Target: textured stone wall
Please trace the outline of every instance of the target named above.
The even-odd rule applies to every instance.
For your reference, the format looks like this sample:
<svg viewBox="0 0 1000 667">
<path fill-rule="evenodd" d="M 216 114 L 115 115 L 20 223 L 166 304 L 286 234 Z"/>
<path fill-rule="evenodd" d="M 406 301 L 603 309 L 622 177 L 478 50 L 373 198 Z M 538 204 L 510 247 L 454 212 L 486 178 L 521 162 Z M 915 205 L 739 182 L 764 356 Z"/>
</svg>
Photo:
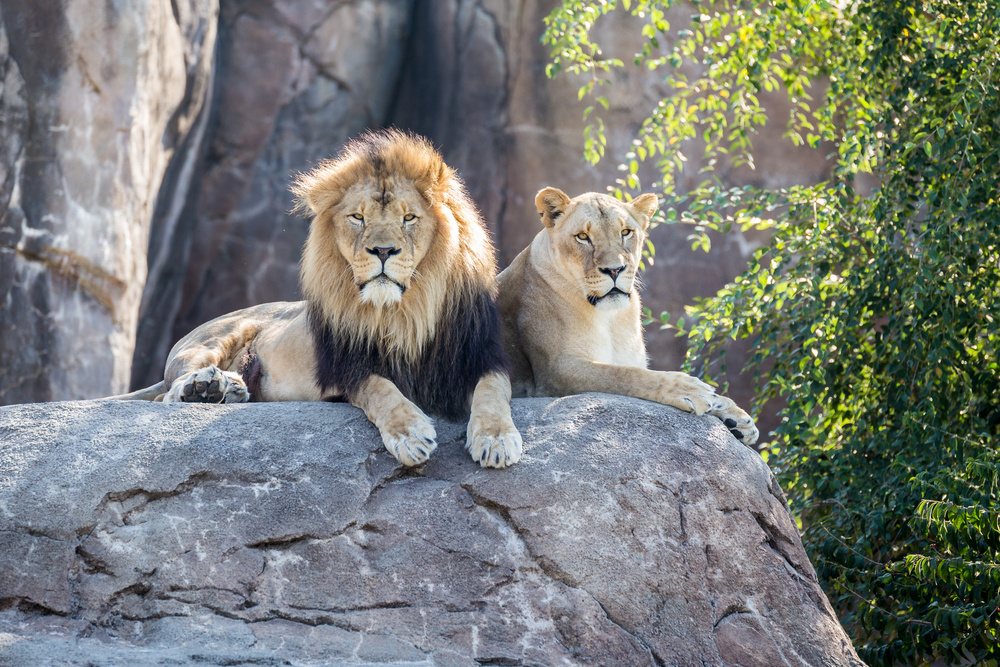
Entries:
<svg viewBox="0 0 1000 667">
<path fill-rule="evenodd" d="M 176 142 L 185 139 L 201 100 L 194 90 L 210 69 L 204 63 L 214 50 L 216 6 L 205 0 L 113 2 L 79 0 L 69 3 L 3 0 L 0 63 L 3 80 L 0 222 L 0 403 L 79 398 L 122 391 L 128 387 L 140 301 L 147 271 L 146 252 L 154 202 Z"/>
<path fill-rule="evenodd" d="M 123 5 L 82 0 L 67 4 L 0 0 L 6 37 L 1 37 L 0 216 L 0 403 L 94 396 L 155 383 L 171 345 L 197 325 L 226 312 L 266 301 L 298 299 L 298 261 L 308 222 L 291 213 L 290 181 L 366 128 L 393 125 L 429 136 L 463 177 L 493 233 L 504 265 L 540 230 L 532 199 L 543 186 L 554 185 L 573 195 L 603 188 L 617 176 L 616 165 L 645 114 L 663 94 L 657 75 L 633 70 L 618 73 L 606 89 L 612 107 L 602 115 L 609 128 L 608 160 L 594 168 L 582 162 L 583 107 L 574 77 L 545 78 L 548 49 L 538 41 L 553 0 L 220 0 L 151 0 Z M 708 296 L 741 270 L 761 238 L 737 233 L 718 239 L 710 255 L 690 249 L 684 228 L 662 226 L 651 233 L 658 255 L 645 276 L 644 304 L 677 313 L 697 296 Z M 732 182 L 780 185 L 819 181 L 827 168 L 821 156 L 793 148 L 781 135 L 785 108 L 773 99 L 774 121 L 757 139 L 757 169 L 724 174 Z M 597 31 L 606 53 L 631 60 L 629 17 L 604 18 Z M 653 368 L 676 369 L 683 357 L 683 342 L 652 327 L 647 336 Z M 738 379 L 730 394 L 745 406 L 753 393 L 749 379 Z M 699 166 L 695 146 L 682 186 L 694 184 Z M 738 349 L 729 359 L 732 372 L 742 364 Z M 682 7 L 672 24 L 687 19 Z M 647 169 L 642 182 L 656 180 Z"/>
<path fill-rule="evenodd" d="M 298 299 L 298 258 L 307 234 L 308 221 L 290 213 L 293 203 L 288 186 L 296 174 L 333 155 L 341 144 L 366 128 L 383 125 L 397 80 L 413 0 L 255 0 L 222 0 L 215 90 L 209 127 L 192 154 L 201 152 L 197 164 L 174 192 L 163 192 L 162 201 L 170 203 L 178 214 L 169 216 L 166 204 L 154 224 L 154 231 L 176 229 L 171 242 L 151 245 L 151 275 L 145 291 L 133 370 L 133 386 L 144 386 L 160 380 L 166 356 L 174 342 L 201 323 L 232 310 L 264 302 Z"/>
<path fill-rule="evenodd" d="M 555 2 L 504 0 L 446 0 L 419 4 L 414 23 L 416 37 L 410 40 L 399 92 L 390 122 L 432 137 L 443 148 L 445 159 L 459 170 L 492 229 L 503 266 L 510 262 L 541 229 L 533 198 L 542 187 L 553 185 L 573 196 L 589 191 L 602 191 L 620 175 L 617 169 L 642 121 L 668 91 L 659 83 L 660 75 L 633 68 L 613 72 L 612 85 L 601 88 L 611 107 L 601 114 L 608 128 L 608 157 L 594 168 L 583 162 L 583 110 L 590 102 L 576 99 L 581 79 L 567 74 L 549 80 L 544 71 L 550 60 L 549 48 L 540 43 L 544 20 Z M 696 298 L 712 295 L 744 269 L 753 251 L 767 238 L 751 233 L 716 238 L 711 254 L 692 250 L 685 227 L 661 226 L 650 233 L 657 250 L 654 264 L 644 273 L 643 301 L 657 315 L 665 309 L 677 315 Z M 818 152 L 798 149 L 782 136 L 788 105 L 777 95 L 763 97 L 775 120 L 755 139 L 757 169 L 721 170 L 722 177 L 729 182 L 774 187 L 817 182 L 826 177 L 827 163 Z M 630 63 L 636 50 L 637 19 L 615 13 L 600 20 L 595 38 L 607 55 Z M 652 368 L 675 371 L 684 360 L 685 342 L 653 325 L 647 331 L 647 344 Z M 745 347 L 736 346 L 730 355 L 731 397 L 749 407 L 753 393 L 752 379 L 737 377 L 746 360 Z M 690 168 L 677 182 L 682 190 L 697 185 L 703 178 L 698 145 L 687 151 Z M 675 8 L 668 18 L 674 26 L 682 26 L 692 11 L 684 6 Z M 639 174 L 647 186 L 659 178 L 652 169 L 643 166 Z M 773 420 L 764 420 L 764 433 L 772 427 Z"/>
<path fill-rule="evenodd" d="M 194 212 L 191 258 L 181 291 L 149 285 L 146 296 L 168 294 L 179 301 L 177 314 L 153 315 L 143 324 L 158 337 L 156 345 L 144 345 L 137 351 L 133 389 L 157 382 L 170 345 L 197 325 L 234 309 L 265 301 L 297 298 L 297 262 L 307 223 L 288 213 L 292 202 L 286 188 L 294 172 L 335 153 L 342 141 L 365 127 L 394 125 L 428 136 L 441 148 L 448 163 L 458 169 L 491 230 L 504 266 L 541 230 L 533 203 L 535 192 L 549 184 L 573 194 L 602 189 L 617 177 L 616 165 L 648 110 L 665 94 L 656 75 L 634 70 L 617 73 L 613 85 L 605 89 L 612 106 L 603 116 L 609 128 L 609 159 L 594 168 L 582 162 L 583 102 L 577 101 L 577 77 L 546 78 L 549 49 L 540 43 L 543 21 L 554 3 L 531 0 L 418 0 L 338 5 L 326 21 L 307 11 L 304 0 L 288 0 L 278 5 L 232 1 L 242 9 L 239 20 L 249 22 L 268 16 L 269 30 L 299 44 L 298 53 L 309 62 L 300 71 L 293 55 L 280 73 L 253 68 L 226 70 L 226 60 L 248 62 L 238 56 L 249 39 L 224 26 L 220 40 L 221 91 L 253 84 L 256 108 L 274 110 L 252 116 L 234 114 L 222 99 L 209 161 L 211 171 Z M 713 293 L 741 270 L 763 237 L 735 233 L 717 240 L 711 255 L 691 250 L 687 229 L 663 226 L 652 232 L 658 259 L 645 275 L 644 302 L 654 311 L 682 312 L 683 305 Z M 785 126 L 777 120 L 757 139 L 757 169 L 725 174 L 730 181 L 774 186 L 820 181 L 827 167 L 821 156 L 795 148 L 780 136 Z M 652 326 L 647 338 L 653 368 L 676 369 L 683 360 L 684 343 Z M 608 52 L 630 61 L 630 17 L 611 15 L 599 29 L 599 39 Z M 738 379 L 733 371 L 732 397 L 749 405 L 753 391 L 749 378 Z M 225 138 L 249 125 L 256 129 L 254 146 Z M 316 43 L 331 42 L 325 66 L 314 72 Z M 347 37 L 314 27 L 338 25 L 343 19 L 355 22 Z M 336 83 L 339 103 L 322 107 L 323 93 Z M 691 150 L 692 170 L 681 186 L 697 183 L 697 149 Z M 742 349 L 735 349 L 729 365 L 734 371 L 743 365 Z M 778 98 L 771 100 L 776 119 L 784 118 L 785 108 Z M 271 49 L 271 38 L 256 37 L 256 49 Z M 289 16 L 296 16 L 302 29 L 284 28 Z M 234 11 L 223 2 L 223 26 Z M 642 172 L 645 184 L 656 180 L 652 170 Z M 377 30 L 371 16 L 386 16 Z M 353 37 L 352 48 L 336 49 Z M 673 22 L 687 18 L 683 8 Z"/>
</svg>

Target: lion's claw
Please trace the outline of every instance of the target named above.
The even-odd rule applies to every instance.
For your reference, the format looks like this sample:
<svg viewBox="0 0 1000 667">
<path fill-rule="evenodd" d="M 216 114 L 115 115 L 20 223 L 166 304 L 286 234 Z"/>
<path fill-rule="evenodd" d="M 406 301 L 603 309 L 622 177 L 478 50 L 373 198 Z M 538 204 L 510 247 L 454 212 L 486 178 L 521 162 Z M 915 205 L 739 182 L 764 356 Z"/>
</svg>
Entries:
<svg viewBox="0 0 1000 667">
<path fill-rule="evenodd" d="M 717 396 L 711 407 L 709 413 L 721 420 L 730 433 L 739 441 L 748 446 L 755 444 L 759 436 L 759 432 L 750 415 L 738 407 L 732 400 L 721 396 Z"/>
<path fill-rule="evenodd" d="M 522 453 L 522 438 L 512 423 L 508 419 L 490 423 L 490 419 L 474 416 L 470 420 L 467 430 L 466 439 L 466 448 L 473 459 L 483 467 L 504 468 L 519 461 Z"/>
</svg>

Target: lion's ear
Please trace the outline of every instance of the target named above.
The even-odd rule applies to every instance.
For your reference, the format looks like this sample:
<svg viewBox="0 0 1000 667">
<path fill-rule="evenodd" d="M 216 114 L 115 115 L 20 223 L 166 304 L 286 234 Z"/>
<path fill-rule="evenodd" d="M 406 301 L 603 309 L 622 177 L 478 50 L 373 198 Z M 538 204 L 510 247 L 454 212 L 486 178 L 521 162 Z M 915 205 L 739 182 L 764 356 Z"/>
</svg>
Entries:
<svg viewBox="0 0 1000 667">
<path fill-rule="evenodd" d="M 565 193 L 558 189 L 553 187 L 548 187 L 543 189 L 536 195 L 535 204 L 537 210 L 541 216 L 542 223 L 548 228 L 554 227 L 557 221 L 564 213 L 571 200 Z"/>
<path fill-rule="evenodd" d="M 304 215 L 318 215 L 323 211 L 335 206 L 343 197 L 345 190 L 340 183 L 336 173 L 331 171 L 337 166 L 331 161 L 327 161 L 311 172 L 298 174 L 296 179 L 291 188 L 296 200 L 295 211 Z"/>
<path fill-rule="evenodd" d="M 636 213 L 638 218 L 643 222 L 643 230 L 647 229 L 650 223 L 650 219 L 656 211 L 659 205 L 658 199 L 656 195 L 651 193 L 646 193 L 632 200 L 628 205 Z"/>
<path fill-rule="evenodd" d="M 424 198 L 429 206 L 433 206 L 436 200 L 443 200 L 447 199 L 446 195 L 452 183 L 456 177 L 456 172 L 438 159 L 417 177 L 414 181 L 414 185 Z"/>
</svg>

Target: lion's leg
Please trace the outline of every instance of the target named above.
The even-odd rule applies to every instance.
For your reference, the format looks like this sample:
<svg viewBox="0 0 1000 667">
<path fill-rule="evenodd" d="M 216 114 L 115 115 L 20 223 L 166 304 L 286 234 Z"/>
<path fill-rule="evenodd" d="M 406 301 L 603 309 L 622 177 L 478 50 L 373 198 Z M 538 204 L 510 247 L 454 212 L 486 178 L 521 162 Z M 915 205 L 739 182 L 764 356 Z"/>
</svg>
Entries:
<svg viewBox="0 0 1000 667">
<path fill-rule="evenodd" d="M 517 462 L 520 458 L 522 451 L 522 439 L 512 421 L 510 408 L 511 392 L 511 385 L 507 374 L 491 373 L 481 378 L 473 394 L 471 414 L 467 429 L 466 447 L 473 459 L 479 462 L 481 466 L 502 468 Z"/>
<path fill-rule="evenodd" d="M 379 430 L 387 450 L 403 464 L 407 466 L 422 464 L 436 448 L 436 432 L 431 419 L 418 407 L 406 398 L 392 382 L 385 378 L 377 375 L 371 375 L 351 399 L 352 404 L 362 409 L 368 418 Z"/>
<path fill-rule="evenodd" d="M 658 371 L 637 367 L 619 366 L 583 360 L 567 360 L 557 370 L 560 394 L 578 393 L 592 391 L 631 396 L 666 404 L 697 415 L 710 414 L 720 419 L 737 439 L 748 446 L 756 443 L 759 433 L 751 417 L 730 399 L 716 394 L 711 386 L 686 373 Z"/>
<path fill-rule="evenodd" d="M 163 402 L 238 403 L 248 402 L 249 398 L 247 387 L 241 376 L 233 372 L 223 371 L 213 364 L 190 372 L 173 381 L 170 390 L 163 396 Z"/>
</svg>

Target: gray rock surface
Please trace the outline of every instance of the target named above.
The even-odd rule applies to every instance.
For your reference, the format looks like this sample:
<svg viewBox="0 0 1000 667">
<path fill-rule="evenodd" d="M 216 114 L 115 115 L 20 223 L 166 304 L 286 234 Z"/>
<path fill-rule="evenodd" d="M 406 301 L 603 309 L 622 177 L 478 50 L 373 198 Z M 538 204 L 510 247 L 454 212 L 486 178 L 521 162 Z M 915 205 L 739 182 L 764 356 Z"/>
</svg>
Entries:
<svg viewBox="0 0 1000 667">
<path fill-rule="evenodd" d="M 463 451 L 464 426 L 439 422 L 440 446 L 425 466 L 406 470 L 383 450 L 376 430 L 360 411 L 344 404 L 167 405 L 136 402 L 61 403 L 0 408 L 0 666 L 113 665 L 508 665 L 695 666 L 861 665 L 816 581 L 779 488 L 760 456 L 735 441 L 718 421 L 635 399 L 590 394 L 560 399 L 522 399 L 514 402 L 514 418 L 525 439 L 524 459 L 508 470 L 481 470 Z"/>
</svg>

